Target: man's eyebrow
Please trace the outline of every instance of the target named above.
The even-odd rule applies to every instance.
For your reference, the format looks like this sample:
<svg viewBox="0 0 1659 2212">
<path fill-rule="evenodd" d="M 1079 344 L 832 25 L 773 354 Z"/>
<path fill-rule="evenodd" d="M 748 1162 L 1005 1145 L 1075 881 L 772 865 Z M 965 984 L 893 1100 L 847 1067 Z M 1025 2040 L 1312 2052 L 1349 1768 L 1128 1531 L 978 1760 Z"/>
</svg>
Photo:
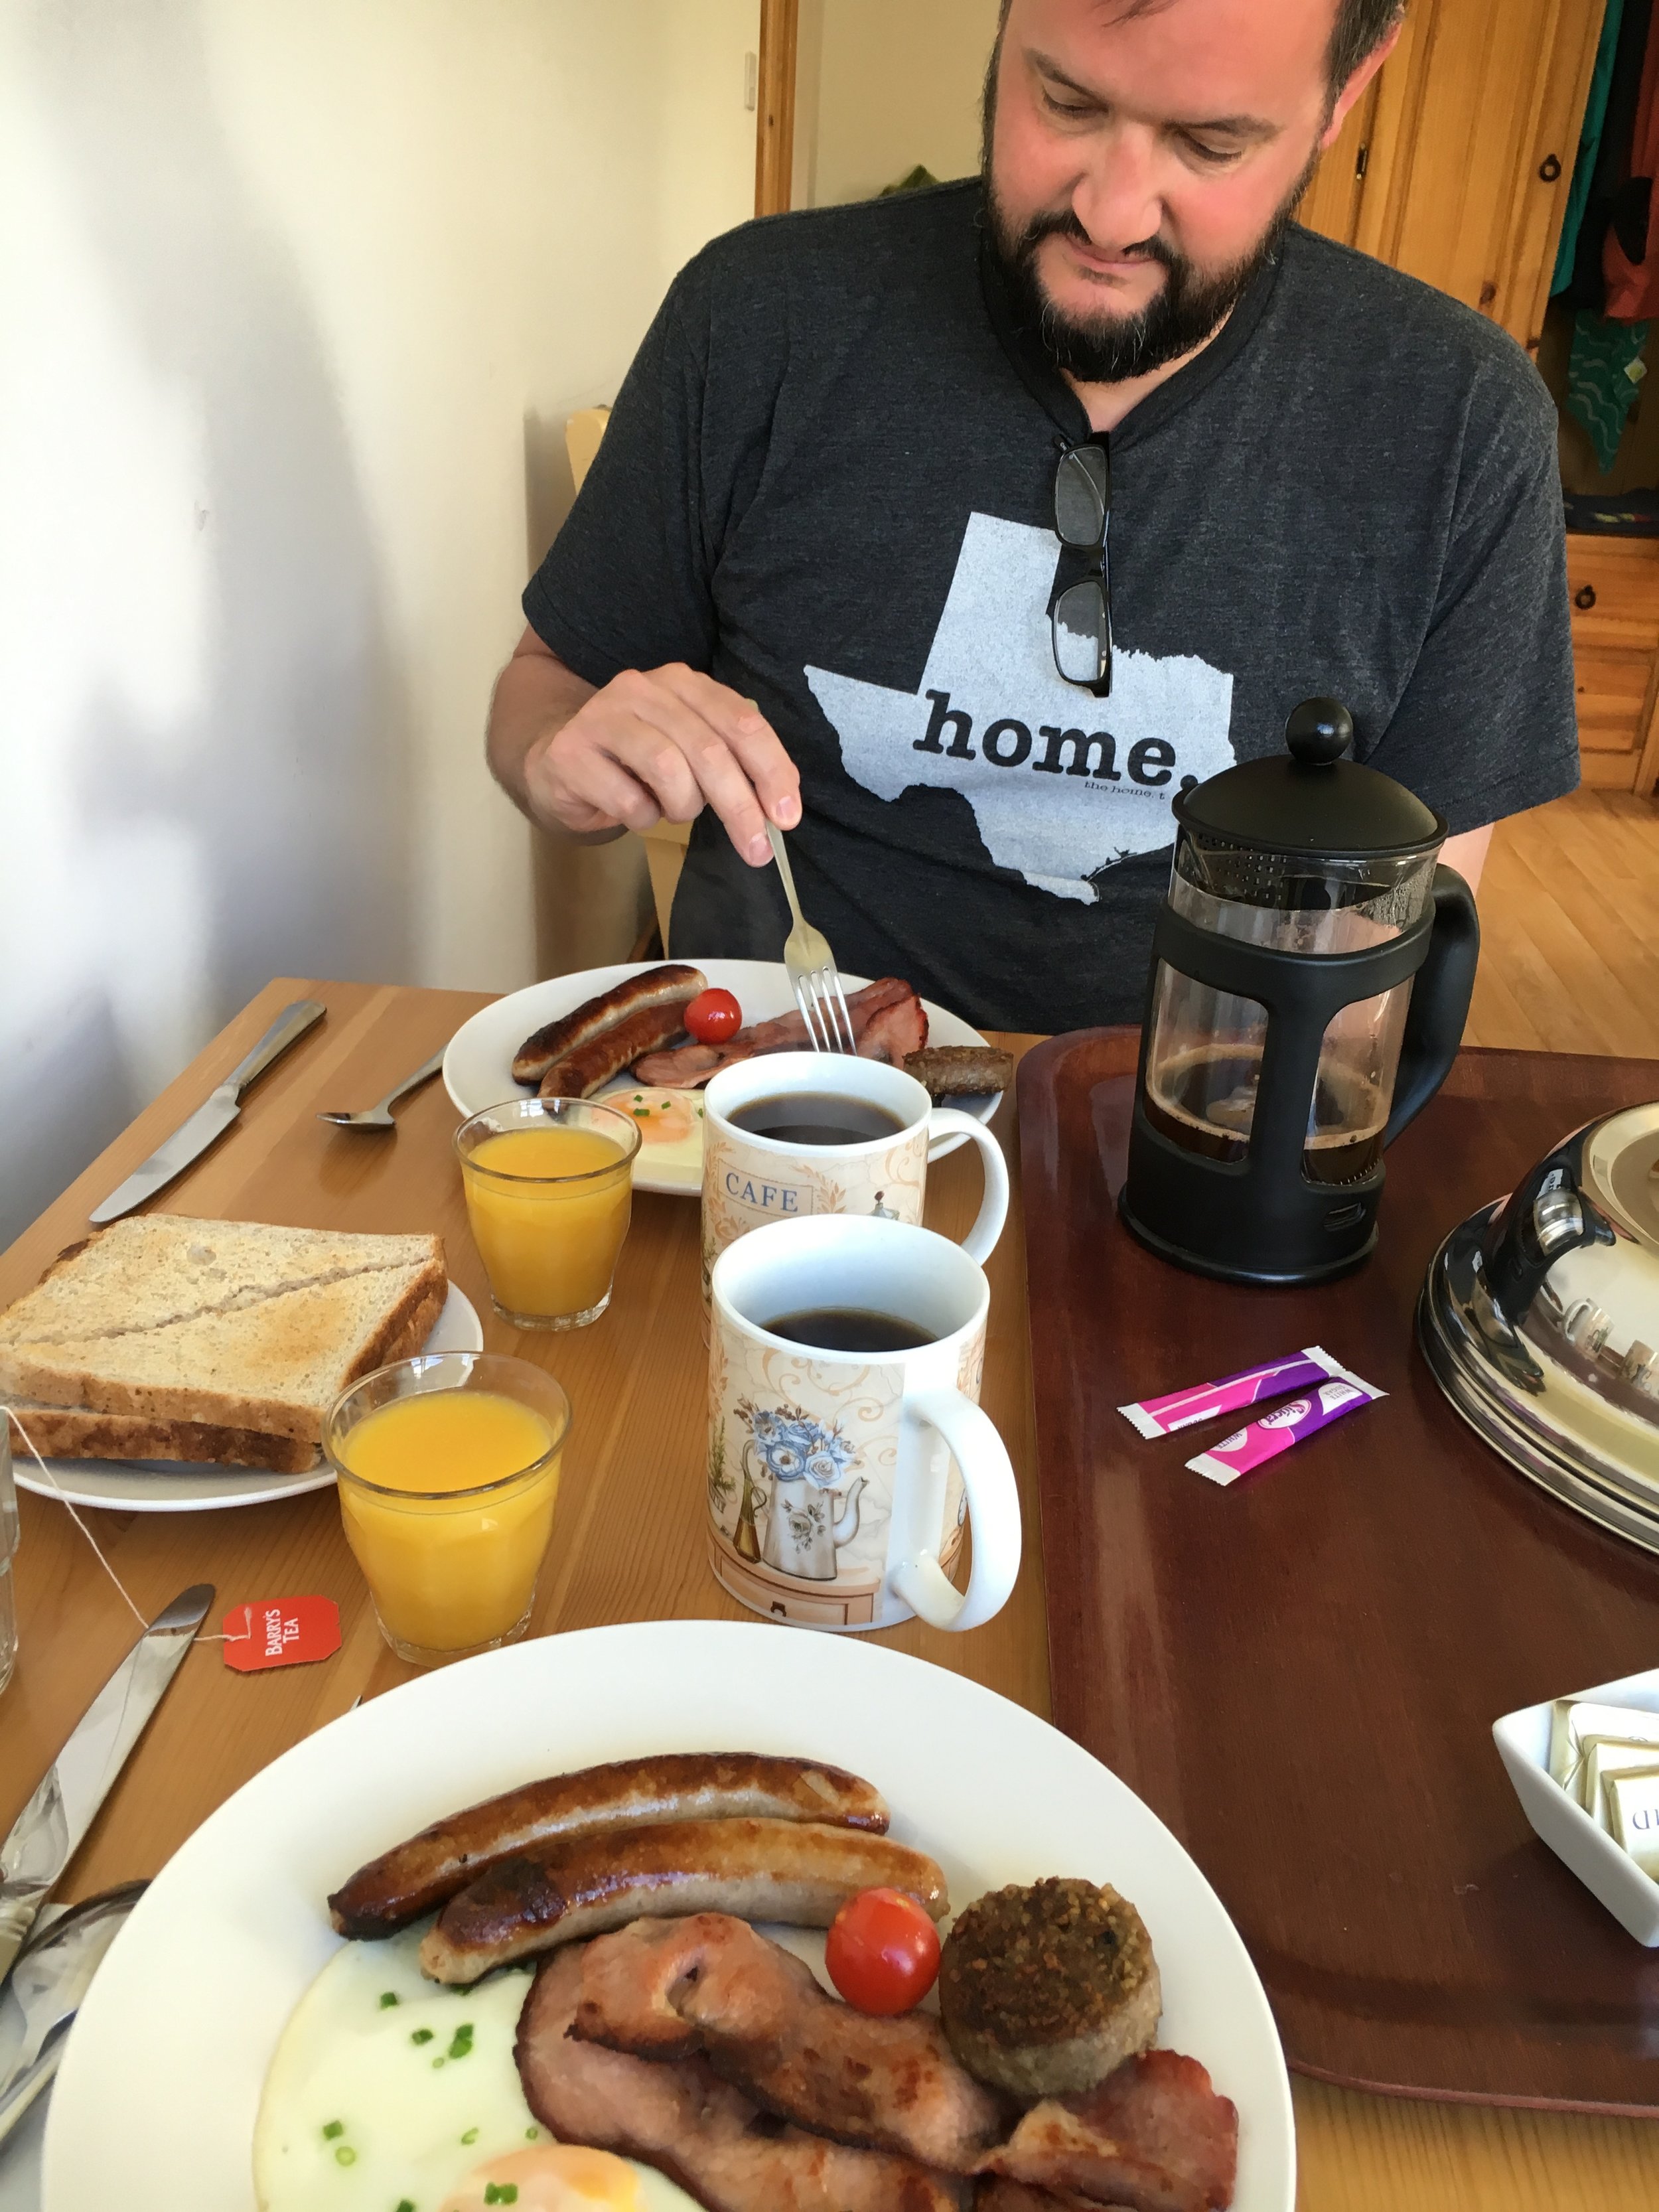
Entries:
<svg viewBox="0 0 1659 2212">
<path fill-rule="evenodd" d="M 1247 114 L 1210 118 L 1182 120 L 1172 126 L 1184 131 L 1230 137 L 1249 143 L 1264 143 L 1280 136 L 1281 125 Z M 1059 63 L 1038 50 L 1026 49 L 1026 59 L 1038 73 L 1082 98 L 1098 105 L 1110 104 L 1098 88 L 1085 85 L 1072 77 Z"/>
</svg>

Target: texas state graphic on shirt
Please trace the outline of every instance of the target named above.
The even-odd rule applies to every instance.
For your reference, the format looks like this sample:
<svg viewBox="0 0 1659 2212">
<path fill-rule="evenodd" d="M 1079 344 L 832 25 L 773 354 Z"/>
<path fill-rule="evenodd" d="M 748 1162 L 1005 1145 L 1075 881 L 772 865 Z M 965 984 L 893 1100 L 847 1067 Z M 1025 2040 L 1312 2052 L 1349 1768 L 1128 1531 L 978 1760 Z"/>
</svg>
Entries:
<svg viewBox="0 0 1659 2212">
<path fill-rule="evenodd" d="M 1177 792 L 1233 764 L 1236 755 L 1229 736 L 1233 677 L 1194 656 L 1158 657 L 1114 647 L 1111 695 L 1102 700 L 1060 678 L 1054 665 L 1048 605 L 1057 560 L 1056 538 L 1044 529 L 972 513 L 918 692 L 908 694 L 810 665 L 803 672 L 837 737 L 847 773 L 884 801 L 920 784 L 959 790 L 970 803 L 990 858 L 1046 892 L 1091 904 L 1099 896 L 1091 878 L 1126 857 L 1169 846 L 1175 836 L 1170 803 Z"/>
</svg>

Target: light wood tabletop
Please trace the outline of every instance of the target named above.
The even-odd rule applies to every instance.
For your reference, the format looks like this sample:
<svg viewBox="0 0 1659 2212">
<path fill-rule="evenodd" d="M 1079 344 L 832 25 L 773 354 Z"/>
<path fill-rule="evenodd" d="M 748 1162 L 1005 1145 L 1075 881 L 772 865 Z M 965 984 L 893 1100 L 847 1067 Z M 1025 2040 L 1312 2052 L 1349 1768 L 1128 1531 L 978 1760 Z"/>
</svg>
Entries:
<svg viewBox="0 0 1659 2212">
<path fill-rule="evenodd" d="M 329 1017 L 251 1091 L 233 1131 L 157 1204 L 190 1215 L 386 1232 L 429 1231 L 444 1236 L 451 1275 L 483 1314 L 488 1347 L 538 1360 L 558 1376 L 574 1407 L 557 1522 L 532 1624 L 534 1635 L 630 1619 L 744 1617 L 708 1572 L 703 1547 L 704 1350 L 698 1297 L 698 1209 L 686 1199 L 639 1195 L 610 1311 L 589 1330 L 557 1336 L 521 1333 L 491 1317 L 483 1273 L 469 1235 L 450 1140 L 459 1117 L 438 1081 L 402 1107 L 396 1137 L 340 1131 L 316 1120 L 317 1109 L 373 1102 L 487 1001 L 471 994 L 291 980 L 272 982 L 0 1260 L 0 1304 L 29 1287 L 52 1257 L 86 1233 L 88 1212 L 196 1107 L 291 998 L 320 998 Z M 88 1522 L 140 1608 L 151 1614 L 188 1583 L 216 1584 L 216 1617 L 247 1600 L 322 1592 L 340 1603 L 344 1642 L 330 1661 L 250 1677 L 232 1673 L 214 1644 L 192 1650 L 59 1889 L 73 1899 L 154 1871 L 211 1810 L 288 1745 L 410 1673 L 382 1644 L 331 1491 L 246 1510 L 161 1515 L 100 1510 Z M 1640 2123 L 1370 2098 L 1297 2080 L 1301 2212 L 1632 2212 L 1659 2201 L 1659 2130 Z M 21 1634 L 17 1673 L 0 1703 L 0 1834 L 133 1638 L 133 1620 L 61 1504 L 25 1495 L 16 1579 Z M 989 1266 L 994 1308 L 981 1395 L 1018 1469 L 1026 1516 L 1026 1557 L 1012 1599 L 995 1621 L 961 1637 L 910 1624 L 878 1638 L 1048 1713 L 1046 1626 L 1038 1552 L 1018 1152 L 1012 1093 L 997 1118 L 1014 1186 L 1008 1228 Z M 970 1147 L 934 1169 L 928 1190 L 928 1224 L 959 1237 L 978 1208 L 980 1171 Z"/>
</svg>

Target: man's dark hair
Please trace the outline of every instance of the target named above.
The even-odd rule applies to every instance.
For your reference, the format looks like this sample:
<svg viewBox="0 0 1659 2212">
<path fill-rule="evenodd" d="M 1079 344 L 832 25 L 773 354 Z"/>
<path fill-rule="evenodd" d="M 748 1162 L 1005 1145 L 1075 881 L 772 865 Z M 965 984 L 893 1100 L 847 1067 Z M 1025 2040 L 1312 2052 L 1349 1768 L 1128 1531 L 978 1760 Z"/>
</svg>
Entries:
<svg viewBox="0 0 1659 2212">
<path fill-rule="evenodd" d="M 1336 15 L 1327 57 L 1328 88 L 1333 103 L 1353 73 L 1387 37 L 1405 13 L 1406 0 L 1337 0 Z M 1126 0 L 1121 12 L 1127 17 L 1168 3 L 1168 0 Z M 1002 0 L 996 46 L 999 50 L 1012 0 Z"/>
</svg>

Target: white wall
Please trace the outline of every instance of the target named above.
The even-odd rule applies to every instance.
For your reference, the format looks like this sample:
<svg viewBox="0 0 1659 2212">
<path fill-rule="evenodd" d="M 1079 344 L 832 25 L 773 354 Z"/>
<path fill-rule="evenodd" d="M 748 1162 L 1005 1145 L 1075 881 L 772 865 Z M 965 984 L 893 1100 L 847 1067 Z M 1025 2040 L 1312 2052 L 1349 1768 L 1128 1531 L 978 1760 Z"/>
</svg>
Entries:
<svg viewBox="0 0 1659 2212">
<path fill-rule="evenodd" d="M 744 108 L 744 53 L 757 43 L 758 0 L 0 0 L 0 1234 L 20 1227 L 273 972 L 514 988 L 536 972 L 531 832 L 488 781 L 480 745 L 489 683 L 521 626 L 518 592 L 570 497 L 562 425 L 573 408 L 610 398 L 671 276 L 699 245 L 752 210 L 754 116 Z"/>
<path fill-rule="evenodd" d="M 802 0 L 794 204 L 825 206 L 871 197 L 920 163 L 940 181 L 975 173 L 979 164 L 980 106 L 984 72 L 999 18 L 998 0 Z"/>
</svg>

